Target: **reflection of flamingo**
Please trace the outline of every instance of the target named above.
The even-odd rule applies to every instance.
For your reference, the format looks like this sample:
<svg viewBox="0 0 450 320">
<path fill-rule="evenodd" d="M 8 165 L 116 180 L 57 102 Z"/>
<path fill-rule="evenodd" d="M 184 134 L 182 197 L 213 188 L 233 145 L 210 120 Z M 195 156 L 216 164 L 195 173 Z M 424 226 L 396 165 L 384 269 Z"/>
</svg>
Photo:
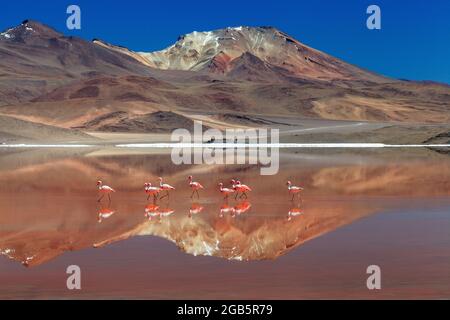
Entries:
<svg viewBox="0 0 450 320">
<path fill-rule="evenodd" d="M 299 200 L 301 199 L 300 196 L 300 192 L 304 190 L 302 187 L 294 186 L 292 185 L 291 181 L 287 181 L 288 191 L 291 195 L 292 193 L 292 197 L 291 201 L 293 201 L 295 196 L 296 195 L 297 195 Z"/>
<path fill-rule="evenodd" d="M 145 183 L 144 185 L 144 189 L 145 191 L 148 195 L 147 200 L 149 200 L 150 196 L 154 195 L 153 196 L 155 202 L 156 200 L 158 195 L 161 190 L 161 188 L 157 187 L 153 187 L 151 183 Z"/>
<path fill-rule="evenodd" d="M 240 181 L 236 181 L 236 185 L 235 186 L 238 193 L 240 192 L 242 193 L 240 197 L 241 199 L 244 195 L 246 200 L 248 198 L 247 193 L 247 192 L 251 192 L 253 190 L 248 186 L 246 185 L 241 183 Z"/>
<path fill-rule="evenodd" d="M 232 217 L 233 216 L 235 212 L 235 208 L 227 204 L 223 204 L 220 209 L 219 217 L 223 218 L 224 214 L 231 213 Z"/>
<path fill-rule="evenodd" d="M 302 215 L 304 214 L 302 213 L 304 213 L 302 209 L 296 207 L 291 209 L 290 210 L 288 213 L 288 221 L 289 221 L 293 218 L 291 217 L 296 217 Z"/>
<path fill-rule="evenodd" d="M 108 195 L 109 201 L 110 203 L 111 201 L 111 193 L 115 192 L 116 191 L 112 188 L 106 185 L 105 184 L 104 186 L 102 181 L 97 181 L 97 184 L 98 190 L 101 195 L 101 196 L 98 200 L 99 203 L 105 195 L 106 194 Z"/>
<path fill-rule="evenodd" d="M 235 190 L 234 189 L 226 188 L 223 187 L 223 183 L 219 183 L 219 189 L 223 196 L 224 195 L 225 195 L 224 199 L 228 199 L 229 195 L 235 192 Z"/>
<path fill-rule="evenodd" d="M 195 192 L 196 193 L 198 198 L 199 198 L 199 195 L 198 190 L 200 189 L 204 189 L 204 187 L 198 182 L 193 181 L 193 177 L 191 176 L 188 177 L 189 185 L 193 191 L 191 195 L 191 198 L 193 198 Z"/>
<path fill-rule="evenodd" d="M 189 215 L 187 216 L 192 217 L 192 215 L 198 214 L 202 212 L 204 208 L 204 207 L 199 204 L 195 203 L 194 202 L 191 206 L 190 210 L 189 211 Z"/>
<path fill-rule="evenodd" d="M 151 220 L 153 216 L 154 217 L 158 217 L 160 218 L 169 216 L 175 212 L 175 210 L 169 208 L 161 209 L 160 206 L 159 206 L 152 204 L 151 205 L 147 205 L 145 208 L 145 216 Z"/>
<path fill-rule="evenodd" d="M 160 189 L 167 192 L 166 193 L 166 194 L 159 199 L 162 199 L 166 197 L 170 198 L 169 197 L 169 191 L 174 190 L 176 189 L 172 186 L 168 184 L 164 184 L 163 182 L 163 178 L 161 177 L 158 178 L 158 179 L 160 183 Z"/>
<path fill-rule="evenodd" d="M 145 207 L 145 217 L 152 219 L 151 218 L 151 217 L 156 215 L 156 213 L 159 209 L 159 206 L 158 206 L 154 204 L 150 204 Z"/>
<path fill-rule="evenodd" d="M 252 206 L 250 202 L 246 201 L 243 202 L 238 204 L 234 207 L 234 212 L 238 215 L 243 214 L 250 210 L 251 206 Z"/>
<path fill-rule="evenodd" d="M 111 217 L 115 212 L 108 208 L 103 208 L 99 210 L 98 215 L 98 223 L 100 223 L 105 219 L 107 219 Z"/>
<path fill-rule="evenodd" d="M 175 212 L 175 210 L 168 208 L 164 208 L 166 209 L 163 209 L 158 212 L 160 217 L 165 217 L 169 216 Z"/>
</svg>

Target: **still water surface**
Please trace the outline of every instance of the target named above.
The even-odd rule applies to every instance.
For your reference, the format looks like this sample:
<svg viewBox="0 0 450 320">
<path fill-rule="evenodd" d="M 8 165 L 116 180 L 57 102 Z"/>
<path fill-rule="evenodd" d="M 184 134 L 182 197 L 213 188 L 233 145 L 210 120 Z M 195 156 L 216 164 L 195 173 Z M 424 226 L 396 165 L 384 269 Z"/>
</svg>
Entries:
<svg viewBox="0 0 450 320">
<path fill-rule="evenodd" d="M 0 298 L 166 298 L 185 299 L 208 298 L 258 299 L 341 298 L 450 298 L 450 160 L 447 156 L 417 157 L 406 152 L 385 156 L 326 151 L 316 154 L 304 152 L 282 154 L 279 175 L 261 176 L 258 166 L 174 166 L 170 160 L 170 155 L 140 151 L 115 154 L 102 150 L 11 150 L 0 153 Z M 218 183 L 223 182 L 227 187 L 234 177 L 254 188 L 247 200 L 224 200 L 218 191 Z M 143 188 L 145 181 L 156 183 L 159 176 L 177 188 L 167 200 L 147 201 Z M 82 290 L 75 292 L 66 290 L 66 268 L 74 263 L 82 269 Z M 375 264 L 382 269 L 382 290 L 374 292 L 366 289 L 366 267 Z M 99 178 L 117 190 L 110 204 L 106 199 L 99 205 L 95 183 Z M 305 188 L 301 201 L 291 201 L 285 186 L 287 179 Z M 193 201 L 187 183 L 187 175 L 192 175 L 207 188 Z"/>
</svg>

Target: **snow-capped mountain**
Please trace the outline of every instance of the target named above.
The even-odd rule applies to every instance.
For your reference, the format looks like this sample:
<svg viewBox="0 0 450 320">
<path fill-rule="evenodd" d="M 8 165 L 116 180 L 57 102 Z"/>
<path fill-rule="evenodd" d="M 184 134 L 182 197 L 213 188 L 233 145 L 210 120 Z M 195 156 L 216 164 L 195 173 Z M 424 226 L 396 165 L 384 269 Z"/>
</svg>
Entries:
<svg viewBox="0 0 450 320">
<path fill-rule="evenodd" d="M 34 39 L 36 40 L 44 38 L 54 38 L 61 35 L 51 28 L 39 23 L 33 21 L 25 20 L 19 25 L 15 27 L 6 30 L 0 34 L 0 40 L 8 40 L 12 42 L 25 42 L 30 39 Z"/>
<path fill-rule="evenodd" d="M 164 50 L 153 52 L 132 52 L 123 48 L 113 47 L 123 53 L 131 55 L 145 64 L 152 67 L 165 70 L 172 70 L 209 71 L 226 74 L 234 70 L 237 65 L 242 65 L 242 60 L 255 63 L 264 68 L 275 70 L 285 75 L 303 78 L 329 80 L 335 79 L 344 80 L 364 80 L 378 82 L 386 81 L 386 79 L 355 67 L 331 56 L 301 43 L 288 35 L 272 27 L 241 27 L 243 26 L 203 32 L 193 32 L 179 37 L 177 42 Z M 247 60 L 253 55 L 252 61 Z"/>
<path fill-rule="evenodd" d="M 191 123 L 190 113 L 207 113 L 213 122 L 241 123 L 238 113 L 269 117 L 273 115 L 300 118 L 344 120 L 422 122 L 448 123 L 449 89 L 448 85 L 390 79 L 359 68 L 305 45 L 273 27 L 238 27 L 202 32 L 194 32 L 181 36 L 170 48 L 150 53 L 136 52 L 122 46 L 115 46 L 101 40 L 88 41 L 72 36 L 66 36 L 39 22 L 27 20 L 17 26 L 0 32 L 0 114 L 17 117 L 23 120 L 67 128 L 82 128 L 86 130 L 109 130 L 149 132 L 155 128 L 153 118 L 161 112 L 170 118 L 168 130 Z M 251 117 L 244 121 L 249 125 L 258 125 L 258 121 Z"/>
</svg>

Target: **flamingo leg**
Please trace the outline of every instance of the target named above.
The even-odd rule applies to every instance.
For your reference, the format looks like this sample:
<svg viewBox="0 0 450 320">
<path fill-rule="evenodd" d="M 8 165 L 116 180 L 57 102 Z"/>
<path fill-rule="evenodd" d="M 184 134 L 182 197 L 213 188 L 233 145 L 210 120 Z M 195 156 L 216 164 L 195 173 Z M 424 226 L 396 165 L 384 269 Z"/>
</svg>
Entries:
<svg viewBox="0 0 450 320">
<path fill-rule="evenodd" d="M 109 203 L 111 203 L 111 196 L 112 195 L 108 194 Z"/>
<path fill-rule="evenodd" d="M 236 192 L 235 199 L 236 201 L 239 194 L 239 192 Z"/>
<path fill-rule="evenodd" d="M 150 193 L 147 198 L 147 202 L 148 201 L 150 197 Z"/>
<path fill-rule="evenodd" d="M 164 196 L 160 197 L 160 200 L 164 198 L 169 196 L 169 192 L 167 190 L 166 193 Z"/>
<path fill-rule="evenodd" d="M 200 198 L 198 190 L 195 190 L 197 195 L 198 199 Z"/>
<path fill-rule="evenodd" d="M 103 199 L 104 195 L 104 193 L 98 200 L 97 202 L 99 202 Z"/>
<path fill-rule="evenodd" d="M 193 190 L 191 195 L 190 198 L 192 199 L 194 195 L 195 191 L 196 190 Z"/>
</svg>

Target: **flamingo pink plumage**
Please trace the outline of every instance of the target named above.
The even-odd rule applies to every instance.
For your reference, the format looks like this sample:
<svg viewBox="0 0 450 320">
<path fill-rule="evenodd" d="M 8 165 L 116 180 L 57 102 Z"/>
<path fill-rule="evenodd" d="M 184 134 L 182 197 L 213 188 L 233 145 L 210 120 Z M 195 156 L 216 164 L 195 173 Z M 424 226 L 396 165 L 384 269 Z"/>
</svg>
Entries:
<svg viewBox="0 0 450 320">
<path fill-rule="evenodd" d="M 104 219 L 108 219 L 109 218 L 113 215 L 114 215 L 115 211 L 110 210 L 112 209 L 106 208 L 102 208 L 98 213 L 98 223 L 101 223 Z"/>
<path fill-rule="evenodd" d="M 303 215 L 303 210 L 299 208 L 293 208 L 289 210 L 288 215 L 288 221 L 289 221 L 293 218 L 291 217 L 296 217 L 302 215 Z"/>
<path fill-rule="evenodd" d="M 158 179 L 160 183 L 160 188 L 162 191 L 166 191 L 166 194 L 159 199 L 161 199 L 165 197 L 168 197 L 169 199 L 169 191 L 174 190 L 176 189 L 172 186 L 168 184 L 163 183 L 163 179 L 164 178 L 160 177 Z"/>
<path fill-rule="evenodd" d="M 189 211 L 188 217 L 190 218 L 194 215 L 201 213 L 203 211 L 204 207 L 197 203 L 193 203 Z"/>
<path fill-rule="evenodd" d="M 236 181 L 236 183 L 235 187 L 238 193 L 240 192 L 242 193 L 240 197 L 241 199 L 244 195 L 246 199 L 248 198 L 247 193 L 247 192 L 251 192 L 253 190 L 248 186 L 246 185 L 241 183 L 240 181 Z"/>
<path fill-rule="evenodd" d="M 198 182 L 193 181 L 193 177 L 191 176 L 188 177 L 189 185 L 193 191 L 192 190 L 191 199 L 192 197 L 193 199 L 194 193 L 196 193 L 198 198 L 199 198 L 199 195 L 198 190 L 203 189 L 205 188 Z"/>
<path fill-rule="evenodd" d="M 161 190 L 161 188 L 157 187 L 153 187 L 151 183 L 145 183 L 144 186 L 144 190 L 148 196 L 147 199 L 148 201 L 151 195 L 152 197 L 152 194 L 155 202 L 157 198 L 157 197 Z"/>
<path fill-rule="evenodd" d="M 223 204 L 220 209 L 219 217 L 221 218 L 225 215 L 223 214 L 231 213 L 229 214 L 234 215 L 235 211 L 235 208 L 227 204 Z"/>
<path fill-rule="evenodd" d="M 300 200 L 300 192 L 304 190 L 302 187 L 300 187 L 292 185 L 291 181 L 287 181 L 288 191 L 291 195 L 292 193 L 292 197 L 291 201 L 293 201 L 295 196 L 296 194 Z"/>
<path fill-rule="evenodd" d="M 152 220 L 153 217 L 159 217 L 159 219 L 169 216 L 175 212 L 175 210 L 168 208 L 161 209 L 160 206 L 159 206 L 152 204 L 154 205 L 147 205 L 145 208 L 145 216 L 150 220 Z"/>
<path fill-rule="evenodd" d="M 227 199 L 228 198 L 230 194 L 234 193 L 235 191 L 234 189 L 226 188 L 223 187 L 223 183 L 219 183 L 219 190 L 222 194 L 223 196 L 224 194 L 224 199 Z"/>
<path fill-rule="evenodd" d="M 250 202 L 246 201 L 245 201 L 241 203 L 240 203 L 234 207 L 234 212 L 239 215 L 245 213 L 250 210 L 251 206 L 252 206 Z"/>
<path fill-rule="evenodd" d="M 109 200 L 111 203 L 111 193 L 114 193 L 115 191 L 114 189 L 108 186 L 103 184 L 103 182 L 99 180 L 97 183 L 98 190 L 101 195 L 101 196 L 98 200 L 99 203 L 105 195 L 108 195 Z"/>
</svg>

